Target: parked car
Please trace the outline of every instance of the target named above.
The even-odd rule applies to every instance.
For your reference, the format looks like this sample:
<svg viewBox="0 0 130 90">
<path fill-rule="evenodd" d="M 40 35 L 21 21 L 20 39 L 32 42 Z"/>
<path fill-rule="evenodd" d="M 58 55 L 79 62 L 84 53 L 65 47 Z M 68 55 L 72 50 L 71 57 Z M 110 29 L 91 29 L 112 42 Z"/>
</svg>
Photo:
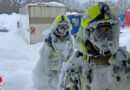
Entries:
<svg viewBox="0 0 130 90">
<path fill-rule="evenodd" d="M 1 27 L 0 25 L 0 32 L 8 32 L 8 29 L 5 27 Z"/>
</svg>

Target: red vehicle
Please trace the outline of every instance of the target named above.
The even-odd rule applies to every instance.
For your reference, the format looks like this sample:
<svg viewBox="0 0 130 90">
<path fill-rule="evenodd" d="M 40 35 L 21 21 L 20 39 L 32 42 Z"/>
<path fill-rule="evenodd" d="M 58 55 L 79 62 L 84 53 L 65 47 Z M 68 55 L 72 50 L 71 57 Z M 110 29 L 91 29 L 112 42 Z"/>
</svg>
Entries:
<svg viewBox="0 0 130 90">
<path fill-rule="evenodd" d="M 130 26 L 130 11 L 126 11 L 125 14 L 125 26 Z"/>
</svg>

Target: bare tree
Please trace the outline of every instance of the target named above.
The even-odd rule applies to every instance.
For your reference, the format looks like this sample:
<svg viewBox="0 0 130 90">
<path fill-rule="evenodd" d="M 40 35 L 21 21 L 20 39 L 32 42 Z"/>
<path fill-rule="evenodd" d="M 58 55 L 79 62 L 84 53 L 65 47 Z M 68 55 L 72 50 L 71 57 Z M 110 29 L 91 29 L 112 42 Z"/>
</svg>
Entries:
<svg viewBox="0 0 130 90">
<path fill-rule="evenodd" d="M 81 7 L 83 11 L 84 11 L 90 7 L 97 3 L 97 0 L 91 0 L 87 1 L 84 3 L 83 4 Z"/>
<path fill-rule="evenodd" d="M 79 6 L 81 6 L 79 2 L 76 0 L 61 0 L 61 1 L 65 6 L 67 11 L 77 11 L 77 12 L 81 10 L 81 7 Z"/>
<path fill-rule="evenodd" d="M 115 2 L 114 4 L 113 0 L 106 0 L 105 3 L 106 3 L 111 7 L 115 7 Z"/>
<path fill-rule="evenodd" d="M 11 11 L 9 12 L 14 12 L 18 13 L 19 9 L 21 5 L 21 1 L 23 0 L 12 0 L 10 6 L 11 4 Z"/>
<path fill-rule="evenodd" d="M 105 0 L 104 2 L 108 4 L 111 8 L 113 8 L 116 13 L 118 14 L 124 12 L 129 8 L 130 8 L 130 3 L 128 1 L 130 0 L 118 0 L 117 2 L 113 2 L 113 0 Z M 82 10 L 85 10 L 90 7 L 96 3 L 97 3 L 97 0 L 92 0 L 85 2 L 82 6 Z"/>
<path fill-rule="evenodd" d="M 90 1 L 85 0 L 87 1 L 81 5 L 78 0 L 0 0 L 0 13 L 4 13 L 11 14 L 13 12 L 17 13 L 19 12 L 19 8 L 26 5 L 26 4 L 40 2 L 50 2 L 54 1 L 62 3 L 65 5 L 67 11 L 70 11 L 83 12 L 90 7 L 96 3 L 97 3 L 97 0 L 88 0 Z M 112 1 L 114 0 L 106 0 L 103 2 L 106 2 L 110 6 L 115 9 L 115 10 L 117 13 L 121 13 L 125 11 L 130 8 L 130 3 L 128 1 L 130 0 L 118 0 L 118 2 L 116 3 Z"/>
<path fill-rule="evenodd" d="M 118 3 L 117 8 L 121 10 L 121 12 L 125 12 L 126 10 L 130 8 L 129 6 L 130 6 L 129 0 L 118 0 L 117 5 Z"/>
<path fill-rule="evenodd" d="M 52 2 L 53 1 L 60 2 L 60 0 L 42 0 L 45 2 Z"/>
<path fill-rule="evenodd" d="M 0 3 L 0 13 L 5 13 L 10 14 L 14 12 L 14 13 L 18 13 L 19 12 L 19 8 L 29 3 L 33 3 L 31 2 L 36 1 L 38 0 L 1 0 Z"/>
<path fill-rule="evenodd" d="M 2 0 L 0 3 L 0 13 L 4 13 L 11 14 L 12 12 L 16 12 L 17 14 L 20 4 L 21 0 Z"/>
<path fill-rule="evenodd" d="M 0 13 L 4 12 L 5 13 L 9 13 L 10 9 L 10 0 L 2 0 L 0 4 Z"/>
</svg>

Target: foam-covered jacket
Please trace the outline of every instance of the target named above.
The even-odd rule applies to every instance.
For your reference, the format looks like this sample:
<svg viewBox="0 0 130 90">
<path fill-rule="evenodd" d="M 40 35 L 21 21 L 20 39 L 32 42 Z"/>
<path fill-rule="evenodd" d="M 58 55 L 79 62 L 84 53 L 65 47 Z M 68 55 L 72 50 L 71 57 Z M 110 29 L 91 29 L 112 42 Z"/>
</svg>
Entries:
<svg viewBox="0 0 130 90">
<path fill-rule="evenodd" d="M 50 30 L 48 31 L 47 31 L 43 33 L 44 37 L 43 47 L 41 48 L 40 53 L 40 57 L 39 61 L 38 61 L 36 66 L 33 71 L 33 78 L 34 84 L 36 84 L 35 86 L 42 88 L 44 90 L 43 88 L 51 87 L 51 84 L 53 89 L 54 90 L 55 90 L 56 85 L 58 80 L 58 73 L 60 73 L 62 66 L 62 62 L 66 62 L 69 58 L 73 52 L 73 43 L 71 35 L 70 36 L 69 32 L 63 37 L 65 38 L 61 38 L 56 34 L 54 34 L 56 33 L 52 31 L 54 30 Z M 45 89 L 48 90 L 50 89 Z M 53 82 L 54 80 L 54 84 Z"/>
<path fill-rule="evenodd" d="M 127 54 L 127 53 L 124 48 L 120 47 L 117 52 L 113 55 L 108 56 L 96 57 L 96 58 L 92 56 L 88 56 L 82 53 L 78 50 L 76 50 L 70 60 L 71 61 L 68 61 L 64 69 L 66 74 L 64 76 L 66 77 L 65 81 L 62 81 L 62 86 L 63 84 L 64 88 L 71 88 L 71 90 L 129 90 L 130 88 L 129 86 L 130 82 L 130 65 L 129 60 Z M 71 86 L 67 85 L 70 84 L 71 84 Z M 62 75 L 63 77 L 63 74 Z"/>
</svg>

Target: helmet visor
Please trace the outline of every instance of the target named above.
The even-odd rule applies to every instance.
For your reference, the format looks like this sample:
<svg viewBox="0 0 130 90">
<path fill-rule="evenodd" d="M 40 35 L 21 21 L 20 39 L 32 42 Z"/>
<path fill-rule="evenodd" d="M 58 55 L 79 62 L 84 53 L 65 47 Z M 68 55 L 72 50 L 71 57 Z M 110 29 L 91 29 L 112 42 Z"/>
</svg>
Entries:
<svg viewBox="0 0 130 90">
<path fill-rule="evenodd" d="M 67 24 L 59 24 L 58 27 L 59 30 L 67 30 L 68 29 Z"/>
<path fill-rule="evenodd" d="M 101 50 L 104 52 L 108 52 L 109 51 L 113 54 L 117 51 L 119 44 L 119 30 L 120 32 L 119 24 L 118 20 L 101 20 L 103 21 L 99 21 L 91 23 L 88 27 L 88 28 L 90 35 L 89 37 L 91 42 Z"/>
<path fill-rule="evenodd" d="M 113 35 L 112 30 L 112 29 L 110 25 L 99 25 L 94 31 L 94 35 L 95 41 L 102 40 L 106 38 L 109 40 L 107 41 L 112 40 L 113 36 L 112 33 Z"/>
<path fill-rule="evenodd" d="M 64 36 L 65 35 L 66 35 L 68 28 L 67 24 L 59 24 L 57 29 L 59 34 Z"/>
</svg>

